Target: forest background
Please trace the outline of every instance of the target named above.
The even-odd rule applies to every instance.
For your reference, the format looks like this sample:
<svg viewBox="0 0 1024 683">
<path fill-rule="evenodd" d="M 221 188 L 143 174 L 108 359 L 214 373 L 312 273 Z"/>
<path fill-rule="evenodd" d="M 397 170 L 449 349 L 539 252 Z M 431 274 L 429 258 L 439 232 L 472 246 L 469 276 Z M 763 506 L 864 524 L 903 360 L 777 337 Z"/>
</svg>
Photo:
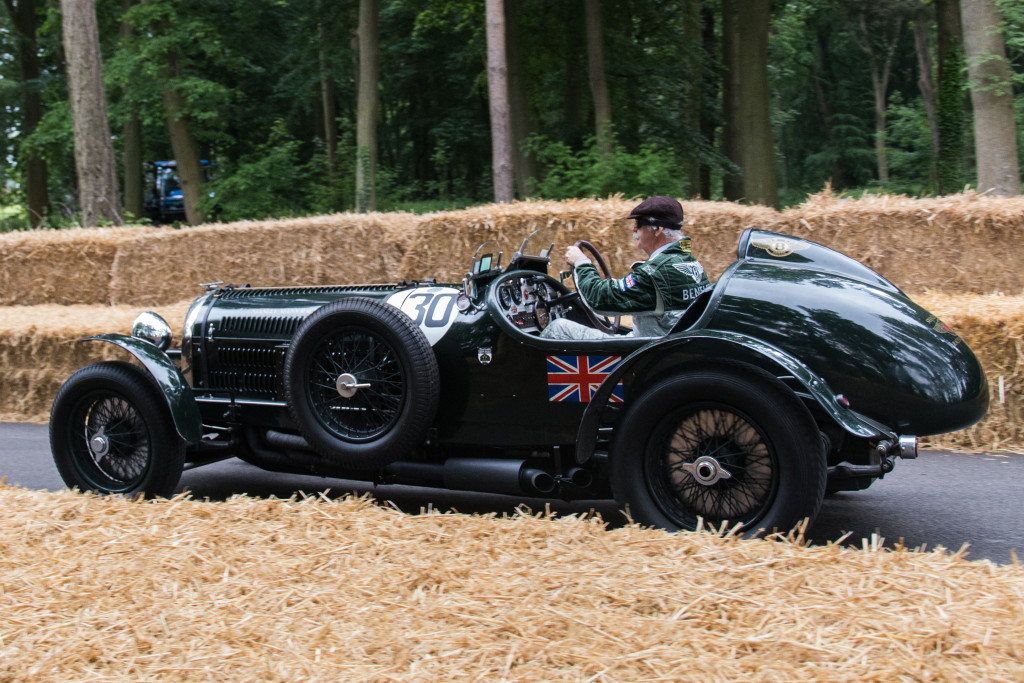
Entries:
<svg viewBox="0 0 1024 683">
<path fill-rule="evenodd" d="M 664 194 L 788 206 L 830 184 L 834 192 L 938 195 L 970 188 L 1001 194 L 1020 194 L 1020 156 L 1024 149 L 1024 4 L 1017 0 L 354 0 L 61 0 L 3 0 L 0 25 L 0 230 L 144 222 L 143 197 L 153 161 L 177 159 L 190 223 L 375 210 L 430 211 L 512 199 Z M 83 99 L 91 83 L 100 100 Z M 208 179 L 198 160 L 212 163 Z"/>
</svg>

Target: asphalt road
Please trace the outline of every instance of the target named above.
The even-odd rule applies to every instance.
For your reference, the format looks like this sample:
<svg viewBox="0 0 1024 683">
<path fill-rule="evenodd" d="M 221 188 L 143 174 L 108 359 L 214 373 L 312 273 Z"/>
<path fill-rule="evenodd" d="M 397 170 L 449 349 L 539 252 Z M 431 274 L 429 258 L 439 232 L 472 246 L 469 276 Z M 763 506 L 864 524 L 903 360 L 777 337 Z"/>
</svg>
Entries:
<svg viewBox="0 0 1024 683">
<path fill-rule="evenodd" d="M 898 461 L 894 472 L 865 491 L 838 494 L 825 499 L 821 513 L 807 535 L 815 543 L 833 542 L 849 532 L 849 543 L 858 545 L 877 532 L 890 546 L 902 540 L 906 547 L 932 549 L 940 545 L 953 551 L 968 543 L 969 559 L 1011 563 L 1014 548 L 1024 561 L 1024 455 L 984 454 L 962 454 L 924 450 L 916 461 Z M 198 499 L 220 500 L 235 494 L 286 497 L 296 494 L 315 494 L 329 489 L 331 495 L 368 492 L 413 514 L 427 507 L 471 513 L 510 513 L 523 504 L 538 512 L 548 506 L 554 513 L 565 514 L 596 511 L 612 526 L 624 521 L 613 501 L 578 501 L 571 503 L 400 486 L 373 487 L 365 483 L 267 472 L 233 459 L 183 473 L 181 487 Z M 46 425 L 0 423 L 0 478 L 6 477 L 7 483 L 33 489 L 58 490 L 64 487 L 50 456 Z"/>
</svg>

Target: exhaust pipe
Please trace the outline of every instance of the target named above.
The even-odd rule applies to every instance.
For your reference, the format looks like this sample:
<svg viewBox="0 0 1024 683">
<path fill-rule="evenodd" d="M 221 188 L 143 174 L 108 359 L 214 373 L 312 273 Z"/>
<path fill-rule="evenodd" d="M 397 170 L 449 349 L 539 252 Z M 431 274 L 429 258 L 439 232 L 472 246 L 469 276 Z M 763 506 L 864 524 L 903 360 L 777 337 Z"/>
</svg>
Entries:
<svg viewBox="0 0 1024 683">
<path fill-rule="evenodd" d="M 576 467 L 569 470 L 566 477 L 556 477 L 542 469 L 528 466 L 525 459 L 450 458 L 442 464 L 405 461 L 398 461 L 385 466 L 381 474 L 382 483 L 410 485 L 511 495 L 545 496 L 554 492 L 557 486 L 567 480 L 577 487 L 586 488 L 593 482 L 590 471 Z M 263 435 L 268 445 L 286 452 L 286 457 L 271 453 L 258 455 L 272 455 L 291 464 L 300 464 L 322 476 L 338 476 L 350 478 L 365 478 L 368 472 L 346 472 L 319 457 L 302 436 L 269 430 Z"/>
<path fill-rule="evenodd" d="M 442 464 L 422 463 L 401 461 L 389 464 L 383 470 L 384 483 L 426 486 L 456 490 L 473 491 L 514 495 L 546 495 L 554 491 L 556 484 L 553 476 L 541 469 L 528 466 L 525 460 L 510 460 L 471 458 L 450 458 Z"/>
<path fill-rule="evenodd" d="M 569 470 L 564 478 L 559 477 L 559 480 L 567 480 L 568 483 L 578 488 L 589 488 L 593 482 L 593 474 L 589 471 L 578 467 L 574 467 Z"/>
</svg>

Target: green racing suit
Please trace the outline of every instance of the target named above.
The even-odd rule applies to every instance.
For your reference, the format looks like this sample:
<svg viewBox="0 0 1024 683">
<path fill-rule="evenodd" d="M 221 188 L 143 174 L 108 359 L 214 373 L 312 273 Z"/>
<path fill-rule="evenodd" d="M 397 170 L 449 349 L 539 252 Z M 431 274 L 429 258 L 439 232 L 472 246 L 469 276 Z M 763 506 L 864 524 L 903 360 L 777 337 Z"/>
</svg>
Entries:
<svg viewBox="0 0 1024 683">
<path fill-rule="evenodd" d="M 604 279 L 589 259 L 579 259 L 574 269 L 578 292 L 595 311 L 610 315 L 628 314 L 633 318 L 633 336 L 649 337 L 662 336 L 668 333 L 697 296 L 711 287 L 709 280 L 700 262 L 692 255 L 689 237 L 669 245 L 645 261 L 633 264 L 632 271 L 621 279 Z"/>
</svg>

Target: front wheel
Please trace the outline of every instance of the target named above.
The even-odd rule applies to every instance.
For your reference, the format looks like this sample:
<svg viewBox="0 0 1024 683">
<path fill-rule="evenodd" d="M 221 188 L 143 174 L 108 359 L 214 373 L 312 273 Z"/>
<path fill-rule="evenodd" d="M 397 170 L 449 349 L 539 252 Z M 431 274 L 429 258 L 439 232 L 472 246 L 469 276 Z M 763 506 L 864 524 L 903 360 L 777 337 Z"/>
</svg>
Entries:
<svg viewBox="0 0 1024 683">
<path fill-rule="evenodd" d="M 175 430 L 166 406 L 154 385 L 139 368 L 124 362 L 105 362 L 88 366 L 73 374 L 59 390 L 52 407 L 49 428 L 51 451 L 59 473 L 68 487 L 91 492 L 114 494 L 143 494 L 149 497 L 167 497 L 174 494 L 184 465 L 185 446 Z"/>
<path fill-rule="evenodd" d="M 827 469 L 816 426 L 803 404 L 775 379 L 752 369 L 742 375 L 734 371 L 710 369 L 667 378 L 650 388 L 629 408 L 616 435 L 611 452 L 611 485 L 617 501 L 626 507 L 636 522 L 673 530 L 718 527 L 724 522 L 754 536 L 759 530 L 789 531 L 803 520 L 815 518 L 824 495 Z"/>
</svg>

